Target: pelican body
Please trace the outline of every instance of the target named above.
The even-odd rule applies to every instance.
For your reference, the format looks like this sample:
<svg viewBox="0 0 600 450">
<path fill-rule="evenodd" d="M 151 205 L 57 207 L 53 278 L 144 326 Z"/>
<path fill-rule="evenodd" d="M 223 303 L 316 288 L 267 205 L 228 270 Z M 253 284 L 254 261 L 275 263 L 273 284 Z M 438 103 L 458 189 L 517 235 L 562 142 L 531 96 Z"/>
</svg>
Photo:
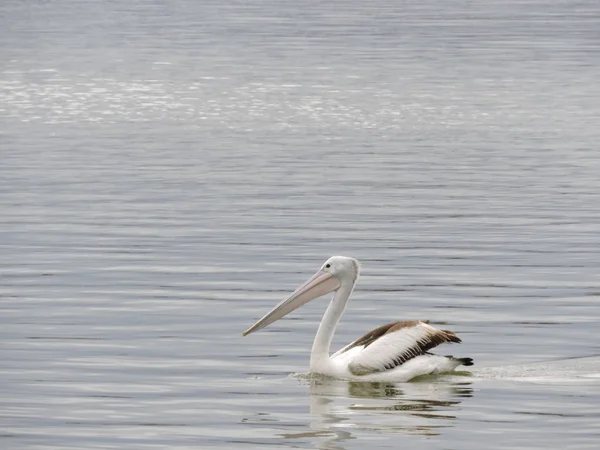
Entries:
<svg viewBox="0 0 600 450">
<path fill-rule="evenodd" d="M 309 371 L 337 378 L 360 381 L 407 381 L 415 377 L 428 374 L 436 374 L 451 371 L 460 365 L 471 366 L 473 363 L 471 358 L 457 358 L 432 354 L 429 350 L 443 343 L 458 343 L 462 341 L 451 331 L 437 329 L 422 321 L 395 322 L 378 327 L 331 355 L 330 348 L 336 328 L 359 277 L 360 265 L 356 259 L 342 256 L 333 256 L 324 263 L 320 270 L 245 332 L 244 336 L 265 327 L 312 300 L 334 291 L 333 297 L 324 315 L 316 334 L 312 348 Z"/>
</svg>

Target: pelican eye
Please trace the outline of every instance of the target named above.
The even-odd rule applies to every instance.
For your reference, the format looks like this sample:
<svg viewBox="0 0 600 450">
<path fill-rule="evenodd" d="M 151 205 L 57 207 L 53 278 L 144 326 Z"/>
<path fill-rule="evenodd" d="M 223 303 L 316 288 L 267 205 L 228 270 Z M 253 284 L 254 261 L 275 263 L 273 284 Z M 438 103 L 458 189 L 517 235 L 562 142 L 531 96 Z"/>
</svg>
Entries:
<svg viewBox="0 0 600 450">
<path fill-rule="evenodd" d="M 330 268 L 331 267 L 331 263 L 330 265 L 329 263 L 325 265 L 326 268 Z"/>
</svg>

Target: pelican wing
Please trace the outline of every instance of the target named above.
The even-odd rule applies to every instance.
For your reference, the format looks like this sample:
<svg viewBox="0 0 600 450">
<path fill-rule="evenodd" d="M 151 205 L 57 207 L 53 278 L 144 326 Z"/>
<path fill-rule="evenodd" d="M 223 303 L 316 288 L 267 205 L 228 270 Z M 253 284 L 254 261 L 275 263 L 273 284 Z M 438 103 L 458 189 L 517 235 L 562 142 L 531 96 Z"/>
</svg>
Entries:
<svg viewBox="0 0 600 450">
<path fill-rule="evenodd" d="M 333 355 L 333 358 L 347 358 L 350 371 L 356 376 L 393 369 L 411 359 L 424 354 L 429 350 L 444 342 L 452 342 L 461 343 L 460 339 L 451 331 L 437 329 L 422 321 L 410 321 L 406 322 L 396 322 L 381 326 L 375 329 L 343 348 Z"/>
</svg>

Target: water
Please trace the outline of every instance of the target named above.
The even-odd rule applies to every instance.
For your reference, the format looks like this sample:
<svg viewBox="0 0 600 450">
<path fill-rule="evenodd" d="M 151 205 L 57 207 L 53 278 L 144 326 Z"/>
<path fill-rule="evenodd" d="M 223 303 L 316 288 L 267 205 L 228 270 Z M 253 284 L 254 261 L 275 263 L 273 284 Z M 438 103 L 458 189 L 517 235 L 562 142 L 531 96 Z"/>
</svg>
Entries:
<svg viewBox="0 0 600 450">
<path fill-rule="evenodd" d="M 490 1 L 476 3 L 352 1 L 345 4 L 313 2 L 23 2 L 8 0 L 0 4 L 0 336 L 0 442 L 3 449 L 159 449 L 318 448 L 327 449 L 446 448 L 598 448 L 600 347 L 596 338 L 599 313 L 600 129 L 598 2 Z M 364 272 L 335 339 L 336 348 L 390 319 L 426 319 L 457 332 L 465 342 L 440 351 L 475 358 L 474 371 L 400 384 L 362 384 L 306 377 L 309 349 L 326 300 L 317 301 L 257 334 L 242 338 L 241 333 L 335 253 L 360 258 Z"/>
</svg>

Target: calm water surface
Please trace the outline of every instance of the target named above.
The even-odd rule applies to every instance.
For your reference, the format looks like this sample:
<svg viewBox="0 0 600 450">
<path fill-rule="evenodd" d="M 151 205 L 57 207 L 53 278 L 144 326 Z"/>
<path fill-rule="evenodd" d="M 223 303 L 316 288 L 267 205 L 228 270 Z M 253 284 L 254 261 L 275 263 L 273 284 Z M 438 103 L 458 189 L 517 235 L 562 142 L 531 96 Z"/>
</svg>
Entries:
<svg viewBox="0 0 600 450">
<path fill-rule="evenodd" d="M 597 449 L 600 442 L 600 347 L 598 337 L 600 290 L 600 43 L 598 2 L 492 1 L 474 2 L 281 2 L 31 1 L 4 0 L 0 8 L 0 446 L 7 449 L 260 449 L 269 448 L 374 449 L 416 448 Z M 241 333 L 335 253 L 360 258 L 364 272 L 334 342 L 338 347 L 390 319 L 425 319 L 458 332 L 465 342 L 440 351 L 475 358 L 474 371 L 394 385 L 350 383 L 306 376 L 311 342 L 327 300 L 317 301 L 259 333 L 242 339 Z"/>
</svg>

